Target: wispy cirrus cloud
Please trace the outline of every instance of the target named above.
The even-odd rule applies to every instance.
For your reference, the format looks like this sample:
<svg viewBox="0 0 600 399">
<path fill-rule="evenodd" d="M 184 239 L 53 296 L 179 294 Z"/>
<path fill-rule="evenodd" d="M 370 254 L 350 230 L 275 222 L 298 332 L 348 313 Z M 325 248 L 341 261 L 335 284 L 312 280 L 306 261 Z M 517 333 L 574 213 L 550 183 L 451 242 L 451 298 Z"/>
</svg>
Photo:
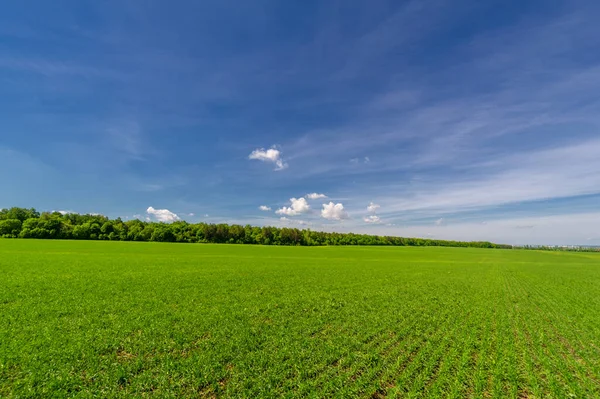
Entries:
<svg viewBox="0 0 600 399">
<path fill-rule="evenodd" d="M 435 185 L 416 184 L 411 187 L 410 192 L 400 189 L 395 197 L 388 196 L 381 200 L 388 212 L 400 212 L 428 210 L 434 212 L 448 212 L 490 207 L 514 203 L 572 197 L 585 195 L 600 194 L 600 159 L 597 155 L 600 148 L 600 140 L 591 140 L 580 144 L 537 151 L 524 154 L 507 155 L 490 162 L 486 165 L 479 165 L 482 169 L 477 177 L 449 182 L 439 182 Z"/>
<path fill-rule="evenodd" d="M 502 153 L 528 151 L 536 139 L 535 147 L 542 148 L 562 143 L 564 135 L 543 133 L 556 130 L 567 124 L 576 124 L 578 128 L 570 132 L 576 137 L 589 138 L 600 119 L 591 109 L 597 109 L 600 103 L 595 94 L 600 87 L 600 70 L 596 62 L 576 64 L 563 62 L 588 47 L 585 38 L 593 37 L 594 24 L 581 9 L 575 9 L 554 19 L 538 21 L 538 16 L 529 16 L 516 26 L 504 27 L 480 33 L 466 43 L 458 43 L 454 49 L 457 55 L 470 61 L 449 63 L 443 71 L 435 70 L 436 77 L 424 68 L 412 70 L 407 79 L 371 97 L 360 109 L 347 126 L 339 125 L 332 129 L 309 132 L 294 143 L 287 143 L 290 155 L 303 167 L 299 177 L 373 175 L 383 172 L 418 170 L 435 166 L 465 164 Z M 356 165 L 364 151 L 377 153 L 377 162 L 371 162 L 368 168 L 350 167 L 340 160 L 352 153 Z M 483 89 L 479 83 L 492 77 L 494 83 Z M 549 66 L 543 65 L 543 59 L 561 60 Z M 548 46 L 554 42 L 561 42 L 559 46 Z M 426 84 L 427 80 L 444 84 Z M 517 141 L 517 135 L 527 137 Z"/>
<path fill-rule="evenodd" d="M 125 155 L 132 160 L 143 160 L 148 151 L 148 144 L 144 140 L 141 128 L 138 122 L 129 120 L 131 121 L 124 121 L 107 128 L 106 132 L 110 143 L 117 151 Z"/>
<path fill-rule="evenodd" d="M 29 58 L 9 56 L 0 56 L 0 69 L 6 69 L 37 74 L 48 77 L 72 76 L 83 78 L 105 78 L 113 80 L 118 80 L 125 79 L 127 75 L 123 72 L 95 66 L 82 64 L 75 61 L 65 61 L 48 58 L 34 57 Z"/>
</svg>

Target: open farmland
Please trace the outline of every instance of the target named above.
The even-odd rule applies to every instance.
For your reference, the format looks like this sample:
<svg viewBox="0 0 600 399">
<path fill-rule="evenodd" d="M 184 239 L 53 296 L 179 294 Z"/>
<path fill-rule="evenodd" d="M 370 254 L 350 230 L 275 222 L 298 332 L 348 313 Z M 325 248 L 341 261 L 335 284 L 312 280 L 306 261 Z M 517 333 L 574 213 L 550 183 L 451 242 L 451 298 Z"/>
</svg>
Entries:
<svg viewBox="0 0 600 399">
<path fill-rule="evenodd" d="M 69 241 L 0 240 L 0 397 L 365 397 L 410 397 L 577 398 L 600 397 L 600 254 L 481 249 L 385 247 L 282 247 Z"/>
</svg>

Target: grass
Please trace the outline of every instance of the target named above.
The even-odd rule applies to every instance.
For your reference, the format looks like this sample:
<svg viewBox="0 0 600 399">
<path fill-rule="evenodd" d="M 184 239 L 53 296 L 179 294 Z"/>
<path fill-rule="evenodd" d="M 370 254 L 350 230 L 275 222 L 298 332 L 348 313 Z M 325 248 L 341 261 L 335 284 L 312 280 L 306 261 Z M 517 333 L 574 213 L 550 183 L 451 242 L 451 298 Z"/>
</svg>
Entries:
<svg viewBox="0 0 600 399">
<path fill-rule="evenodd" d="M 600 254 L 447 248 L 319 247 L 276 247 L 108 242 L 0 240 L 0 397 L 174 397 L 287 397 L 570 398 L 600 397 Z"/>
</svg>

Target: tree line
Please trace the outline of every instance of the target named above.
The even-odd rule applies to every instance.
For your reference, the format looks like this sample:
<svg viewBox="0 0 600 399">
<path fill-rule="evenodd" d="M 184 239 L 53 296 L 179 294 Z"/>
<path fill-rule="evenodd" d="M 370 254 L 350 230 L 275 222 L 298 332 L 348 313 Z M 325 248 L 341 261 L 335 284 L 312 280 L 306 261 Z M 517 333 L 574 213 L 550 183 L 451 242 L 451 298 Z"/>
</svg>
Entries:
<svg viewBox="0 0 600 399">
<path fill-rule="evenodd" d="M 219 243 L 242 244 L 318 246 L 333 245 L 380 245 L 403 246 L 439 246 L 493 248 L 512 248 L 512 246 L 483 241 L 469 242 L 373 235 L 314 231 L 307 229 L 301 230 L 296 228 L 264 226 L 264 227 L 221 224 L 191 223 L 180 221 L 169 223 L 149 222 L 136 219 L 124 221 L 119 218 L 113 219 L 100 215 L 52 212 L 39 212 L 32 208 L 14 208 L 0 210 L 0 238 L 11 238 L 60 239 L 90 240 L 141 241 L 194 243 Z"/>
</svg>

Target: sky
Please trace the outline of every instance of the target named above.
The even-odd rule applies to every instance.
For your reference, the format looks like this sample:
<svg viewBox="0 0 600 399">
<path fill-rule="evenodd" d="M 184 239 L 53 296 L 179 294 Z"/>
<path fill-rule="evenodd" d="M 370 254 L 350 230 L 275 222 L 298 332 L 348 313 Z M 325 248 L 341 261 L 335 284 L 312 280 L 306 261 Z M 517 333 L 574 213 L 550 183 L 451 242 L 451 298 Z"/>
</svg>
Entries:
<svg viewBox="0 0 600 399">
<path fill-rule="evenodd" d="M 6 1 L 0 21 L 0 208 L 16 206 L 162 221 L 217 222 L 297 227 L 318 230 L 523 244 L 600 245 L 600 2 L 594 0 L 472 1 L 461 0 L 369 1 L 154 1 L 149 0 Z"/>
</svg>

